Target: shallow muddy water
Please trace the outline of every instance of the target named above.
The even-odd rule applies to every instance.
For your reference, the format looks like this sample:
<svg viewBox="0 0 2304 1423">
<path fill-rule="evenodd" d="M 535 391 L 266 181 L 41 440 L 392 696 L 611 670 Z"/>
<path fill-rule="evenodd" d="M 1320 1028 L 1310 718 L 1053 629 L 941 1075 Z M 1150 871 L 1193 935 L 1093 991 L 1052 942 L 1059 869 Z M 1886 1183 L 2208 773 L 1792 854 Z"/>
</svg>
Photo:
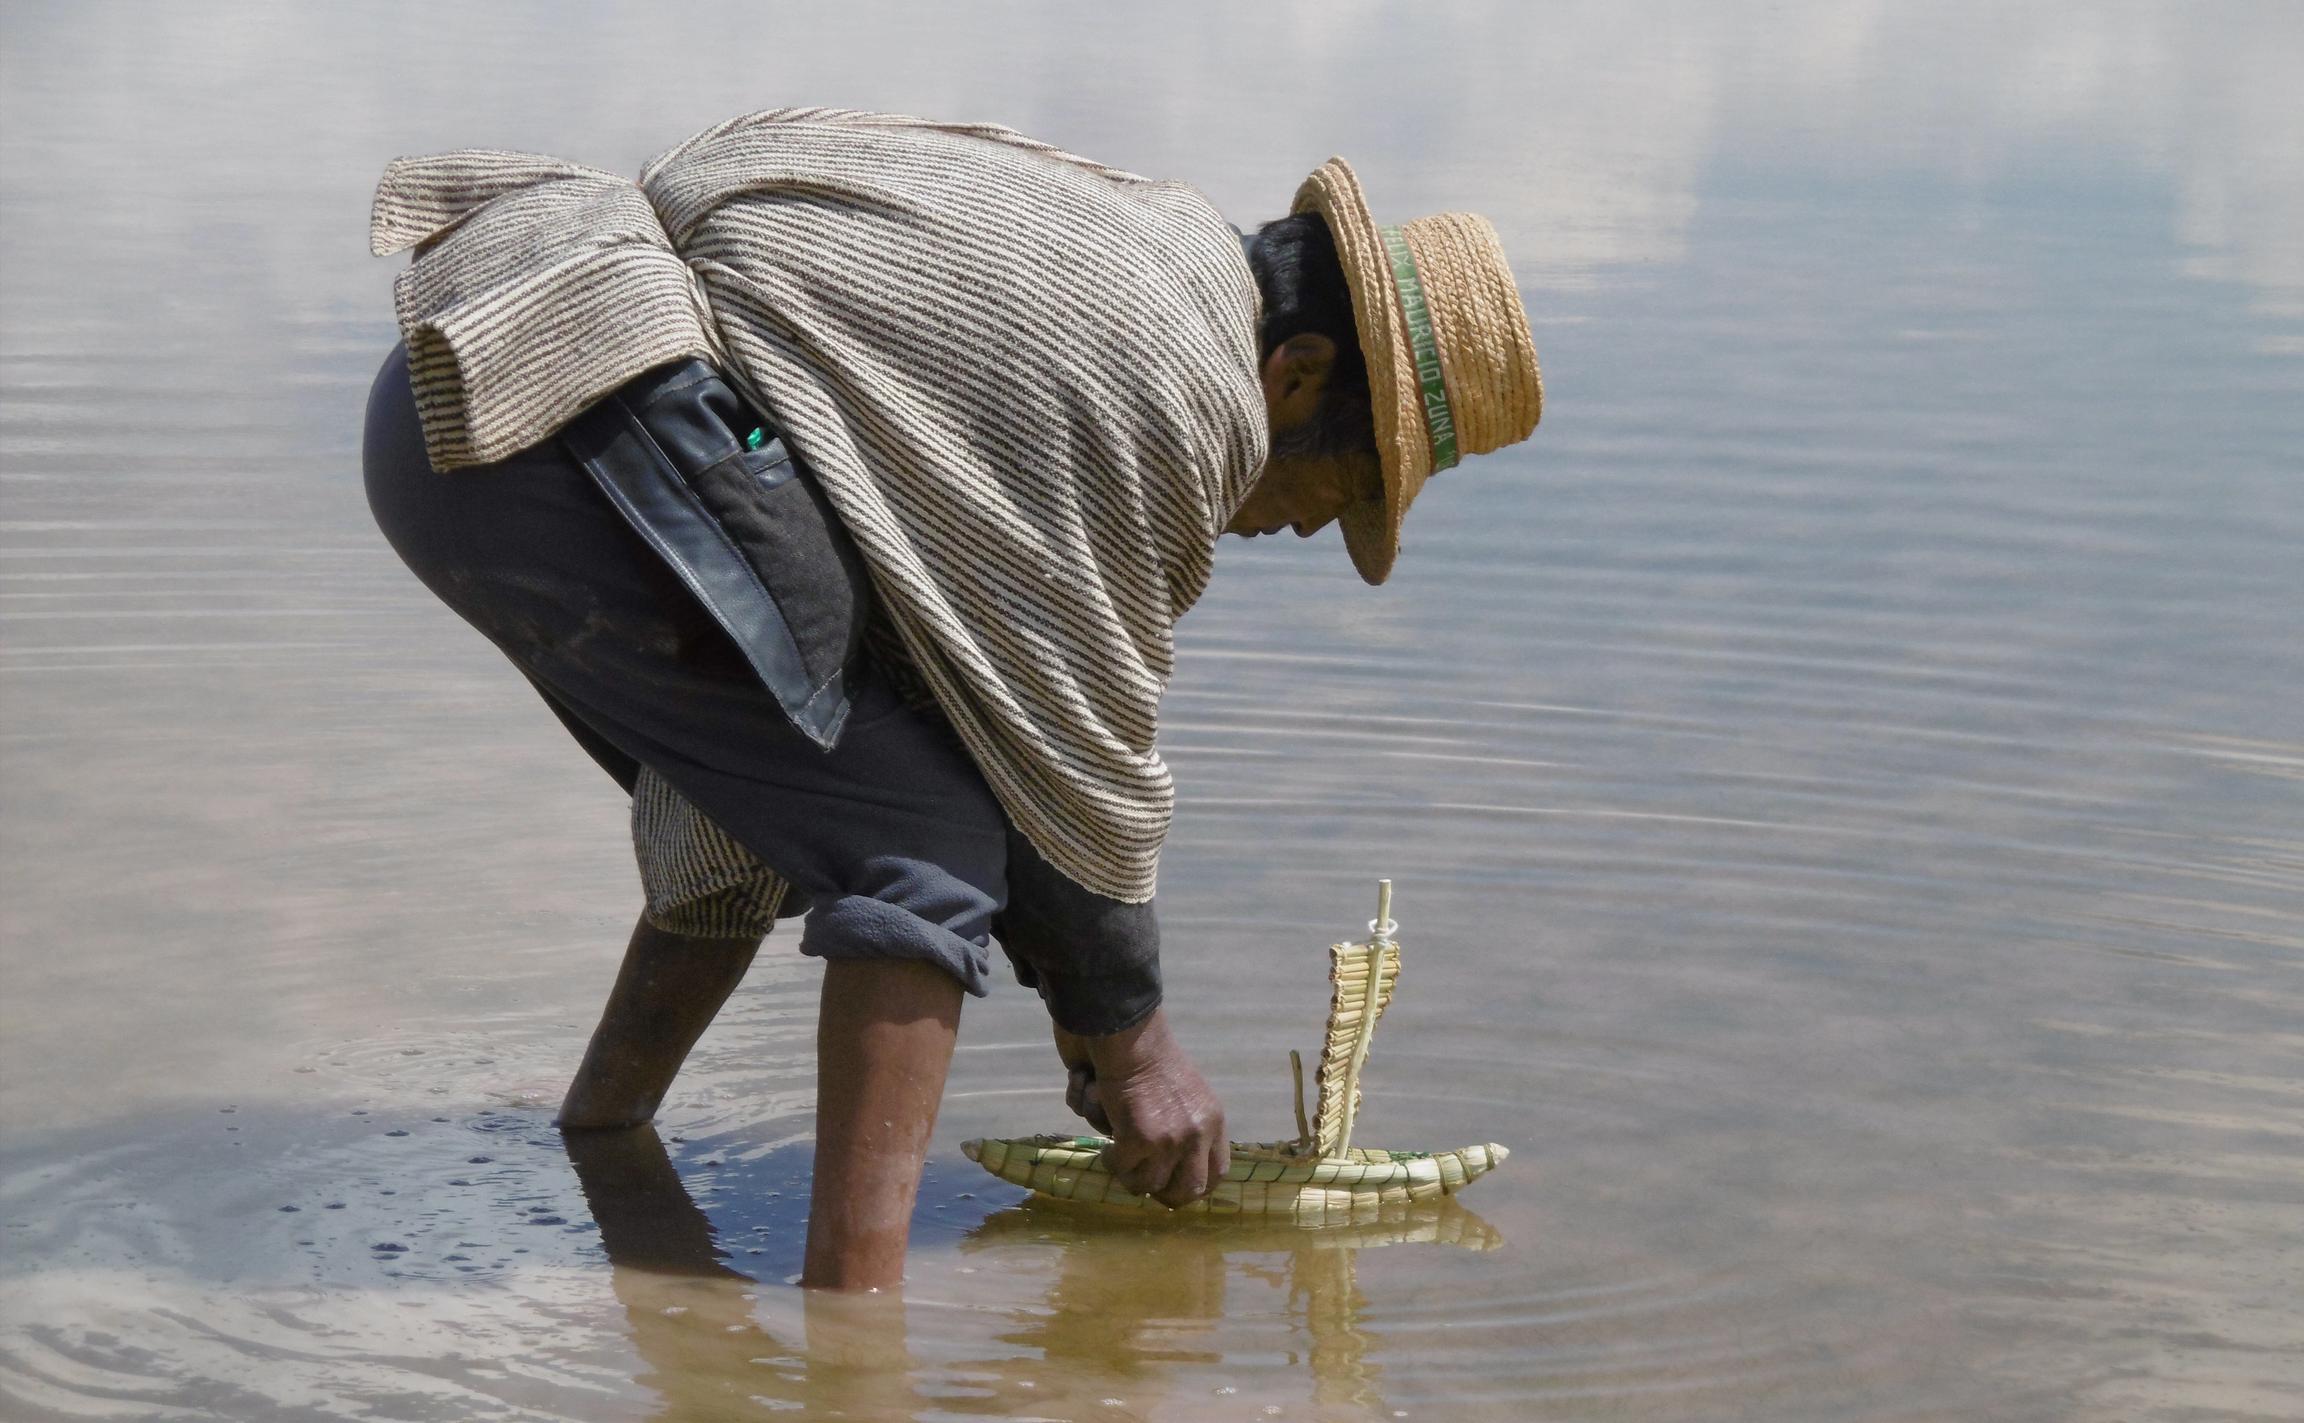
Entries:
<svg viewBox="0 0 2304 1423">
<path fill-rule="evenodd" d="M 691 1418 L 2249 1420 L 2304 1414 L 2304 105 L 2304 17 L 2292 6 L 1799 4 L 1342 7 L 983 8 L 11 4 L 0 15 L 0 1149 L 0 1414 L 10 1418 L 687 1420 Z M 1000 121 L 1138 171 L 1195 181 L 1240 223 L 1270 217 L 1328 153 L 1351 156 L 1383 218 L 1470 207 L 1495 219 L 1525 287 L 1551 402 L 1533 441 L 1445 474 L 1420 502 L 1393 582 L 1361 587 L 1335 539 L 1227 541 L 1209 597 L 1186 621 L 1162 735 L 1183 793 L 1161 885 L 1172 1015 L 1248 1138 L 1290 1130 L 1285 1048 L 1315 1045 L 1326 943 L 1359 931 L 1378 875 L 1396 880 L 1407 969 L 1370 1066 L 1361 1140 L 1409 1148 L 1500 1140 L 1514 1157 L 1451 1207 L 1329 1232 L 1106 1221 L 1032 1206 L 959 1156 L 961 1139 L 1063 1127 L 1062 1085 L 1036 1001 L 1014 986 L 968 1008 L 901 1301 L 812 1298 L 791 1287 L 805 1211 L 816 968 L 778 932 L 643 1142 L 570 1154 L 548 1122 L 638 908 L 622 801 L 505 662 L 404 572 L 369 523 L 356 471 L 360 405 L 391 330 L 388 263 L 366 257 L 366 199 L 387 158 L 462 146 L 525 148 L 623 170 L 723 116 L 817 101 Z"/>
</svg>

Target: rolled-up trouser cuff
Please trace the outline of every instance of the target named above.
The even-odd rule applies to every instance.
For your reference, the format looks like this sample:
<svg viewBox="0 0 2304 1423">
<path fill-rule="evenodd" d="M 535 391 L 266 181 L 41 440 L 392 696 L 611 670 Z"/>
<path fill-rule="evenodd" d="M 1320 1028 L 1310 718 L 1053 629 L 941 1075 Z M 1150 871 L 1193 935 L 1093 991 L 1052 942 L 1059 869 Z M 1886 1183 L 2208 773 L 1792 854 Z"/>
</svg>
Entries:
<svg viewBox="0 0 2304 1423">
<path fill-rule="evenodd" d="M 796 917 L 807 909 L 806 898 L 694 805 L 654 768 L 641 764 L 631 787 L 631 832 L 644 896 L 646 921 L 660 930 L 688 937 L 721 939 L 764 938 L 780 917 Z M 584 724 L 545 692 L 546 697 L 574 730 Z"/>
<path fill-rule="evenodd" d="M 895 904 L 865 896 L 853 895 L 820 900 L 807 918 L 799 947 L 802 953 L 829 959 L 916 959 L 932 963 L 951 974 L 972 996 L 986 996 L 990 987 L 988 949 Z"/>
</svg>

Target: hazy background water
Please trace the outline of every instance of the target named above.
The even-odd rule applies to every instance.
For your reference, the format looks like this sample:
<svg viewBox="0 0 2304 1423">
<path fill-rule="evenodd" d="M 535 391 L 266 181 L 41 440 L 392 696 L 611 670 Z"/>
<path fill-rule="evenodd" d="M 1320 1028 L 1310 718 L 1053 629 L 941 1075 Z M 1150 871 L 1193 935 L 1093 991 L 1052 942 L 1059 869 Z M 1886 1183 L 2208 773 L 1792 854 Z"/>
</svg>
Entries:
<svg viewBox="0 0 2304 1423">
<path fill-rule="evenodd" d="M 2286 4 L 1716 3 L 1396 6 L 134 5 L 81 2 L 0 8 L 0 1121 L 0 1412 L 12 1418 L 709 1418 L 759 1413 L 1076 1418 L 2274 1419 L 2304 1414 L 2304 336 L 2304 11 Z M 391 330 L 388 263 L 366 256 L 366 200 L 389 157 L 470 145 L 530 149 L 624 171 L 721 117 L 800 102 L 999 121 L 1136 171 L 1192 180 L 1242 224 L 1278 214 L 1306 170 L 1345 153 L 1388 220 L 1454 207 L 1491 215 L 1524 282 L 1551 401 L 1533 441 L 1446 474 L 1419 505 L 1393 582 L 1361 587 L 1334 539 L 1227 542 L 1209 599 L 1187 619 L 1163 736 L 1183 791 L 1161 888 L 1173 1017 L 1251 1137 L 1288 1129 L 1282 1050 L 1316 1034 L 1323 945 L 1359 929 L 1376 875 L 1397 880 L 1409 968 L 1371 1073 L 1366 1140 L 1430 1148 L 1494 1137 L 1517 1154 L 1452 1211 L 1340 1236 L 1101 1227 L 1031 1209 L 957 1156 L 962 1137 L 1056 1128 L 1065 1114 L 1037 1003 L 1014 987 L 968 1009 L 903 1307 L 812 1308 L 790 1287 L 804 1205 L 815 969 L 778 934 L 667 1104 L 664 1147 L 572 1164 L 548 1122 L 638 906 L 620 799 L 502 659 L 407 576 L 370 525 L 356 476 L 360 405 Z"/>
</svg>

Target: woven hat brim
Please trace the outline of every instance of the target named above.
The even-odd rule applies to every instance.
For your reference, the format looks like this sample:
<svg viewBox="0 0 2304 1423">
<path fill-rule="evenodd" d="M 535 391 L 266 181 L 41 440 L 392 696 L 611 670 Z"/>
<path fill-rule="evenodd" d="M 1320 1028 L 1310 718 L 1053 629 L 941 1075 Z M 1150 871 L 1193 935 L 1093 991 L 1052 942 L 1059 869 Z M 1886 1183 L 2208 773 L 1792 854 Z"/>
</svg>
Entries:
<svg viewBox="0 0 2304 1423">
<path fill-rule="evenodd" d="M 1378 226 L 1352 169 L 1341 157 L 1332 157 L 1303 181 L 1292 204 L 1291 213 L 1317 212 L 1328 225 L 1349 291 L 1361 347 L 1367 365 L 1376 448 L 1382 473 L 1383 497 L 1348 506 L 1338 518 L 1348 552 L 1359 575 L 1372 586 L 1385 582 L 1395 564 L 1406 510 L 1431 475 L 1432 455 L 1421 406 L 1421 388 L 1401 308 L 1400 295 Z"/>
</svg>

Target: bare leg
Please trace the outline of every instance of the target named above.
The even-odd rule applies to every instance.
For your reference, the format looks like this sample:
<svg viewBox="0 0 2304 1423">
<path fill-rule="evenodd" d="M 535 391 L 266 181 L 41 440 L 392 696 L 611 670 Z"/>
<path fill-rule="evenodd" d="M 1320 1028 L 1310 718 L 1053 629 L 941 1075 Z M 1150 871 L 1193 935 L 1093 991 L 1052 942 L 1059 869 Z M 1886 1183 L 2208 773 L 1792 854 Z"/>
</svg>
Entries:
<svg viewBox="0 0 2304 1423">
<path fill-rule="evenodd" d="M 627 1127 L 651 1120 L 692 1047 L 742 978 L 759 947 L 760 939 L 704 939 L 677 935 L 652 927 L 644 916 L 636 923 L 620 973 L 557 1119 L 562 1128 Z"/>
<path fill-rule="evenodd" d="M 956 1036 L 962 988 L 940 968 L 915 960 L 829 960 L 819 1009 L 816 1149 L 803 1287 L 876 1290 L 901 1284 L 910 1219 Z"/>
</svg>

